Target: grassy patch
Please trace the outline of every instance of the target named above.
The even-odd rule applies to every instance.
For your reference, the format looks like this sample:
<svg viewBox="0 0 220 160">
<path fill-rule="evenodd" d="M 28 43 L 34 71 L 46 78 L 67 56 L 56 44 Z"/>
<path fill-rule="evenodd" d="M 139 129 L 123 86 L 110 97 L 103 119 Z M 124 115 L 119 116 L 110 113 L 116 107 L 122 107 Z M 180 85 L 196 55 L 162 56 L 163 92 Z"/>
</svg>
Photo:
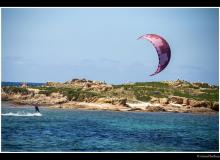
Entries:
<svg viewBox="0 0 220 160">
<path fill-rule="evenodd" d="M 138 86 L 151 86 L 155 88 L 166 88 L 170 86 L 166 83 L 158 82 L 137 82 L 133 85 Z"/>
<path fill-rule="evenodd" d="M 34 87 L 41 90 L 39 93 L 44 94 L 48 96 L 52 93 L 54 93 L 58 92 L 62 94 L 67 97 L 69 101 L 71 100 L 82 101 L 86 98 L 97 97 L 101 97 L 101 94 L 93 91 L 85 91 L 79 88 L 64 88 L 58 87 L 60 88 L 52 87 Z"/>
</svg>

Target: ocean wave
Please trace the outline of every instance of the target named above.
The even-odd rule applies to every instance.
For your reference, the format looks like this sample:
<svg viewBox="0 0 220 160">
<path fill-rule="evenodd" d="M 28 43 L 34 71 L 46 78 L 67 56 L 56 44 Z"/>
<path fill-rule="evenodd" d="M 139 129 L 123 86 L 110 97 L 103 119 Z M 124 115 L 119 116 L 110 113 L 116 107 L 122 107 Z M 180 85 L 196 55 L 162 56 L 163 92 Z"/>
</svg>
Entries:
<svg viewBox="0 0 220 160">
<path fill-rule="evenodd" d="M 7 113 L 3 113 L 0 115 L 7 116 L 42 116 L 42 114 L 40 113 L 30 113 L 20 112 L 14 113 L 11 112 Z"/>
</svg>

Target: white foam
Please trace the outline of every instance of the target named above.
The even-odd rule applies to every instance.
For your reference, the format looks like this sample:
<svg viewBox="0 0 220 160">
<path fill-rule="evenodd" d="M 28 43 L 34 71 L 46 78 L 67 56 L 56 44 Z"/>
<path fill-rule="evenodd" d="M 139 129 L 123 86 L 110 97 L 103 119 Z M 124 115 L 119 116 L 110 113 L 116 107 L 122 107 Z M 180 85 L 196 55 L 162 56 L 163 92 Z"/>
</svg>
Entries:
<svg viewBox="0 0 220 160">
<path fill-rule="evenodd" d="M 42 116 L 42 114 L 40 113 L 30 113 L 20 112 L 14 113 L 11 112 L 7 113 L 3 113 L 0 115 L 7 116 Z"/>
</svg>

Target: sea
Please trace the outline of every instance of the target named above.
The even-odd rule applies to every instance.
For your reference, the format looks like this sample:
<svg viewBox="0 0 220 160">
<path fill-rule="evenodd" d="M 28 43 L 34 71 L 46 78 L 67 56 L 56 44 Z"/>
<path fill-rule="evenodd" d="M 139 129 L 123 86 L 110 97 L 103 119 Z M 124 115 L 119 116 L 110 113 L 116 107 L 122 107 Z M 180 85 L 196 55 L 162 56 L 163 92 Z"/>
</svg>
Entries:
<svg viewBox="0 0 220 160">
<path fill-rule="evenodd" d="M 34 106 L 24 105 L 17 106 L 8 102 L 1 102 L 1 147 L 2 152 L 219 152 L 219 114 L 202 114 L 180 113 L 156 112 L 151 113 L 147 112 L 131 112 L 109 111 L 88 110 L 66 109 L 55 109 L 44 107 L 40 107 L 40 113 L 35 113 Z"/>
<path fill-rule="evenodd" d="M 22 85 L 24 82 L 4 82 L 5 81 L 1 82 L 1 86 L 17 86 L 17 87 Z M 40 86 L 46 84 L 44 83 L 39 83 L 29 82 L 25 82 L 28 86 Z"/>
</svg>

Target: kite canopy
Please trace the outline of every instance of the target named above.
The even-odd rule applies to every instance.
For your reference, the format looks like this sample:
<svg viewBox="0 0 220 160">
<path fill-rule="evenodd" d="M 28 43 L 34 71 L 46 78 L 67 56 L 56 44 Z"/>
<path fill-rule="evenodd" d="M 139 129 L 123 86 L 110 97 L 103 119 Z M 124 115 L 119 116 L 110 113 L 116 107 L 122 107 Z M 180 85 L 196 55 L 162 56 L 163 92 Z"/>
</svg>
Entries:
<svg viewBox="0 0 220 160">
<path fill-rule="evenodd" d="M 169 45 L 163 37 L 162 39 L 162 37 L 155 34 L 147 34 L 145 35 L 144 35 L 138 38 L 139 39 L 145 39 L 151 42 L 155 48 L 157 52 L 159 60 L 158 68 L 157 69 L 154 73 L 149 76 L 152 76 L 158 74 L 160 72 L 165 69 L 169 62 L 171 57 L 171 51 Z"/>
</svg>

